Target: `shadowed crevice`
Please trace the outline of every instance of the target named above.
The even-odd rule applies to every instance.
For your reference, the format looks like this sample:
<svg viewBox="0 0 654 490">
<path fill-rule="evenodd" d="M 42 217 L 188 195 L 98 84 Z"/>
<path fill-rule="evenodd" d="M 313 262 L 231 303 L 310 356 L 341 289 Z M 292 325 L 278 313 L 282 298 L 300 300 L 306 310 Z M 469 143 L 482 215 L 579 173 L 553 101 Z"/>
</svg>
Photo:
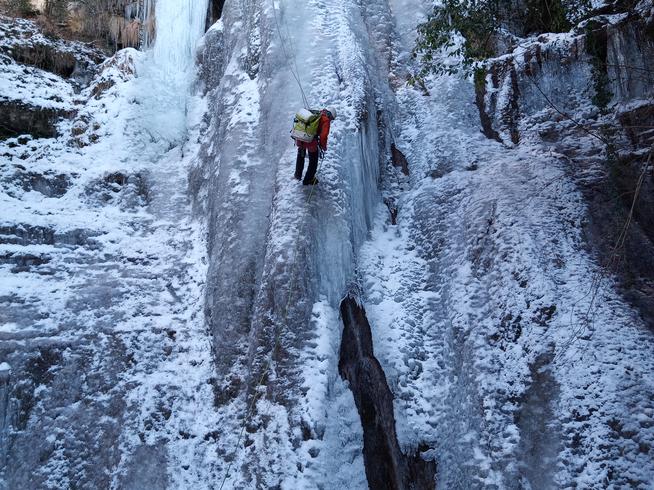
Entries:
<svg viewBox="0 0 654 490">
<path fill-rule="evenodd" d="M 366 475 L 370 489 L 374 490 L 433 489 L 435 485 L 436 463 L 423 460 L 420 455 L 404 455 L 400 449 L 396 433 L 393 406 L 393 396 L 388 386 L 384 372 L 373 351 L 371 331 L 364 309 L 352 296 L 348 296 L 341 303 L 340 309 L 344 327 L 340 351 L 339 370 L 341 377 L 349 382 L 361 420 L 364 436 L 363 452 Z"/>
</svg>

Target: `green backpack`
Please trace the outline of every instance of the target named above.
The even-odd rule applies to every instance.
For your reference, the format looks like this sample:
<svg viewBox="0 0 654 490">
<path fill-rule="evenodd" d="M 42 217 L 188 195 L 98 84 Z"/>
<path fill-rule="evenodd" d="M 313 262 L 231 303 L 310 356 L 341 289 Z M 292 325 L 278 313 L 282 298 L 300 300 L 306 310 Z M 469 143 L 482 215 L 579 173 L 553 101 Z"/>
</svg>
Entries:
<svg viewBox="0 0 654 490">
<path fill-rule="evenodd" d="M 305 109 L 301 109 L 296 114 L 293 123 L 293 127 L 291 131 L 291 136 L 293 139 L 305 142 L 312 142 L 318 137 L 318 129 L 321 115 L 319 111 Z"/>
</svg>

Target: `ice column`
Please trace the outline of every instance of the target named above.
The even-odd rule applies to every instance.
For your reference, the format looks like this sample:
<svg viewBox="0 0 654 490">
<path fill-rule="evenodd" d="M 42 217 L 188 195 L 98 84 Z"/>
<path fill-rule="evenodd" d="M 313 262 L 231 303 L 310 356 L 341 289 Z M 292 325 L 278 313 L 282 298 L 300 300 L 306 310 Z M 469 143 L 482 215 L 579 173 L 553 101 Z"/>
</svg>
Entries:
<svg viewBox="0 0 654 490">
<path fill-rule="evenodd" d="M 138 68 L 139 86 L 138 90 L 143 110 L 142 120 L 147 130 L 155 139 L 166 141 L 172 144 L 179 144 L 184 137 L 186 130 L 186 106 L 189 92 L 196 75 L 195 64 L 195 49 L 198 41 L 203 35 L 208 4 L 208 0 L 157 0 L 155 8 L 156 34 L 154 44 Z"/>
<path fill-rule="evenodd" d="M 203 35 L 208 4 L 208 0 L 157 0 L 156 5 L 156 37 L 153 52 L 153 62 L 171 72 L 190 72 L 195 65 L 194 52 L 197 41 Z"/>
</svg>

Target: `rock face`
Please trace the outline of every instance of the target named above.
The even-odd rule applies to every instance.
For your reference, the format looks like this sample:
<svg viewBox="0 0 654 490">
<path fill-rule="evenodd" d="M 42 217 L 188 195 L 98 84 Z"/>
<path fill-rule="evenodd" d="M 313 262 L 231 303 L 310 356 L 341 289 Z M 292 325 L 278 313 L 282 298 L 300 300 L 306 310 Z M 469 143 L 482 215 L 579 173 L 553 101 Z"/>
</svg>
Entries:
<svg viewBox="0 0 654 490">
<path fill-rule="evenodd" d="M 544 35 L 520 45 L 511 53 L 489 63 L 484 82 L 477 85 L 477 101 L 486 134 L 513 146 L 526 138 L 554 151 L 569 165 L 569 170 L 588 199 L 590 215 L 586 227 L 590 242 L 607 268 L 621 278 L 624 294 L 638 306 L 650 324 L 654 327 L 654 263 L 652 259 L 654 249 L 653 166 L 651 151 L 654 138 L 651 130 L 654 114 L 654 75 L 651 68 L 654 57 L 653 21 L 649 2 L 642 2 L 633 10 L 619 4 L 602 8 L 567 35 Z"/>
<path fill-rule="evenodd" d="M 120 379 L 132 366 L 143 365 L 116 331 L 111 333 L 128 307 L 138 317 L 144 305 L 126 306 L 132 295 L 125 288 L 130 281 L 152 281 L 152 267 L 161 255 L 150 248 L 146 255 L 104 241 L 109 230 L 126 225 L 130 235 L 141 233 L 143 223 L 132 229 L 133 217 L 158 199 L 145 169 L 121 168 L 120 147 L 108 144 L 114 130 L 106 123 L 131 110 L 120 103 L 119 91 L 134 75 L 133 51 L 124 51 L 105 63 L 103 53 L 84 44 L 45 37 L 33 22 L 4 18 L 0 18 L 0 59 L 1 197 L 4 211 L 0 228 L 0 266 L 3 273 L 0 321 L 0 418 L 0 478 L 5 488 L 107 487 L 122 458 L 119 447 L 125 412 L 130 403 Z M 165 458 L 155 441 L 135 451 L 139 458 L 158 462 L 131 479 L 137 486 L 151 488 L 167 479 L 155 470 Z M 180 329 L 160 330 L 162 355 L 172 352 L 172 338 L 183 339 Z M 75 284 L 77 278 L 85 282 L 97 273 L 92 285 Z M 171 417 L 164 406 L 155 418 Z M 170 218 L 176 206 L 168 204 L 166 215 Z M 90 146 L 102 140 L 106 149 Z M 184 294 L 170 287 L 178 299 Z M 117 111 L 106 117 L 109 107 Z M 163 294 L 170 295 L 164 283 Z"/>
<path fill-rule="evenodd" d="M 209 5 L 207 16 L 207 29 L 221 18 L 222 14 L 222 11 L 224 7 L 225 0 L 210 0 Z"/>
<path fill-rule="evenodd" d="M 35 23 L 22 19 L 11 19 L 0 16 L 0 62 L 3 74 L 3 83 L 0 83 L 0 138 L 9 138 L 17 136 L 26 135 L 36 138 L 51 138 L 60 134 L 58 127 L 61 120 L 71 118 L 76 114 L 78 101 L 75 94 L 85 88 L 96 74 L 99 65 L 106 57 L 101 51 L 79 42 L 69 42 L 58 39 L 49 39 L 42 34 Z"/>
<path fill-rule="evenodd" d="M 0 44 L 0 52 L 10 57 L 18 63 L 35 67 L 55 74 L 65 78 L 72 78 L 86 84 L 94 74 L 95 67 L 106 58 L 106 53 L 90 45 L 79 42 L 66 41 L 52 37 L 46 37 L 36 23 L 25 19 L 0 17 L 0 33 L 2 37 Z"/>
<path fill-rule="evenodd" d="M 433 461 L 425 461 L 418 455 L 404 455 L 400 449 L 396 433 L 393 403 L 393 395 L 390 390 L 383 370 L 373 351 L 371 329 L 362 306 L 358 304 L 355 297 L 349 296 L 342 301 L 340 306 L 344 327 L 341 343 L 339 361 L 339 373 L 348 382 L 361 418 L 364 436 L 363 452 L 368 484 L 371 489 L 401 490 L 406 489 L 434 489 L 436 466 Z"/>
<path fill-rule="evenodd" d="M 407 176 L 409 175 L 409 169 L 408 162 L 406 158 L 402 152 L 393 144 L 391 144 L 391 158 L 394 166 L 399 167 L 404 175 Z"/>
<path fill-rule="evenodd" d="M 254 488 L 490 488 L 649 488 L 654 476 L 651 454 L 654 443 L 654 335 L 593 254 L 593 196 L 604 198 L 609 151 L 582 124 L 611 117 L 613 106 L 602 112 L 604 77 L 589 85 L 595 65 L 576 61 L 611 58 L 609 45 L 588 51 L 585 31 L 525 40 L 474 83 L 456 76 L 426 77 L 421 88 L 404 83 L 418 68 L 412 54 L 416 27 L 432 9 L 432 0 L 188 2 L 159 2 L 160 45 L 144 53 L 128 47 L 89 70 L 92 80 L 18 63 L 7 50 L 0 65 L 0 100 L 57 111 L 56 137 L 22 134 L 0 140 L 0 369 L 0 477 L 7 488 Z M 302 91 L 311 107 L 333 105 L 337 111 L 317 187 L 303 186 L 292 178 L 297 149 L 288 135 L 293 115 L 302 104 Z M 636 120 L 650 117 L 649 102 L 633 100 L 615 113 L 637 159 L 651 136 Z M 200 41 L 208 5 L 221 16 Z M 474 87 L 490 135 L 481 134 Z M 570 112 L 574 122 L 552 108 L 546 99 Z M 638 222 L 644 233 L 647 210 L 639 209 Z M 343 297 L 356 283 L 357 299 Z M 606 24 L 621 26 L 619 16 Z"/>
<path fill-rule="evenodd" d="M 152 45 L 155 39 L 156 26 L 155 9 L 157 3 L 153 0 L 97 0 L 82 2 L 71 0 L 60 0 L 48 2 L 41 0 L 24 0 L 14 1 L 10 0 L 0 4 L 0 14 L 16 18 L 23 16 L 34 18 L 52 38 L 59 37 L 86 40 L 111 53 L 127 47 L 146 48 Z M 79 57 L 62 57 L 61 53 L 41 51 L 35 54 L 32 49 L 21 62 L 30 63 L 30 58 L 37 56 L 36 63 L 56 65 L 58 70 L 66 72 L 75 61 L 79 62 Z M 208 4 L 206 23 L 207 29 L 221 17 L 225 0 L 210 0 Z"/>
<path fill-rule="evenodd" d="M 61 203 L 70 197 L 69 191 L 77 186 L 82 168 L 72 169 L 64 163 L 60 145 L 68 143 L 70 121 L 88 99 L 87 86 L 105 57 L 101 52 L 80 43 L 46 38 L 32 22 L 1 18 L 2 80 L 9 83 L 0 85 L 0 126 L 3 136 L 1 173 L 3 206 L 10 208 L 0 227 L 0 257 L 5 277 L 14 286 L 4 287 L 0 296 L 2 325 L 0 355 L 10 368 L 3 376 L 3 396 L 0 401 L 3 424 L 0 436 L 1 472 L 3 484 L 10 488 L 89 485 L 103 480 L 101 467 L 119 464 L 119 453 L 112 447 L 120 431 L 109 418 L 120 417 L 126 403 L 117 396 L 107 403 L 97 403 L 87 398 L 90 392 L 109 392 L 115 389 L 119 374 L 127 367 L 124 346 L 111 340 L 106 346 L 109 357 L 118 356 L 108 364 L 97 358 L 95 334 L 80 330 L 66 341 L 61 333 L 75 327 L 56 313 L 55 300 L 58 278 L 71 273 L 62 263 L 83 267 L 93 262 L 92 256 L 105 247 L 94 239 L 103 233 L 86 224 L 70 227 L 64 225 L 71 210 Z M 63 300 L 62 309 L 73 315 L 86 308 L 82 303 L 94 308 L 117 299 L 105 286 L 99 285 L 99 295 L 92 294 L 83 299 L 75 293 Z M 49 294 L 42 290 L 37 298 L 34 281 L 53 284 Z M 101 373 L 88 368 L 97 361 L 104 366 Z M 30 216 L 29 210 L 39 202 L 43 208 Z M 84 466 L 71 462 L 81 458 L 85 460 Z M 41 214 L 55 218 L 40 220 L 36 216 Z M 91 434 L 87 429 L 90 425 L 97 427 Z M 95 424 L 103 416 L 106 421 Z"/>
<path fill-rule="evenodd" d="M 70 113 L 51 108 L 36 107 L 17 101 L 0 101 L 0 110 L 2 114 L 0 125 L 0 138 L 7 138 L 15 136 L 28 134 L 37 138 L 52 137 L 57 136 L 56 125 L 60 118 L 71 114 Z"/>
<path fill-rule="evenodd" d="M 30 17 L 36 20 L 51 38 L 60 37 L 67 39 L 77 39 L 89 41 L 106 50 L 113 51 L 128 47 L 149 46 L 154 38 L 155 25 L 154 18 L 155 1 L 149 0 L 136 1 L 132 0 L 97 0 L 81 2 L 70 0 L 45 1 L 41 0 L 24 0 L 14 1 L 10 0 L 0 5 L 0 14 L 15 17 Z M 32 4 L 29 9 L 26 4 Z"/>
</svg>

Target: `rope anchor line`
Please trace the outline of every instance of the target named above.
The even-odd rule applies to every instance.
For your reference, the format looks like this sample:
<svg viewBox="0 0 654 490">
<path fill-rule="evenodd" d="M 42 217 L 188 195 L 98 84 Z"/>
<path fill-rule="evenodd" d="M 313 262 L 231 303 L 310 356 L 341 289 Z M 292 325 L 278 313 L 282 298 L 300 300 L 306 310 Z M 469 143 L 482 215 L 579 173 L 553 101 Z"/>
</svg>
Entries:
<svg viewBox="0 0 654 490">
<path fill-rule="evenodd" d="M 257 389 L 262 386 L 267 374 L 272 367 L 273 353 L 278 350 L 280 343 L 280 329 L 276 327 L 275 332 L 274 344 L 268 356 L 267 362 L 262 370 L 261 376 L 253 387 L 253 394 L 241 426 L 238 438 L 228 465 L 227 470 L 219 488 L 222 490 L 229 476 L 232 466 L 240 447 L 244 432 L 254 413 L 256 405 L 264 391 Z M 285 325 L 288 319 L 288 314 L 291 301 L 293 288 L 289 286 L 287 303 L 283 311 L 282 324 Z M 307 202 L 307 209 L 310 204 L 314 194 L 315 184 L 311 189 Z M 297 285 L 299 273 L 296 267 L 295 281 L 293 282 Z M 322 163 L 322 158 L 319 163 L 318 171 Z"/>
<path fill-rule="evenodd" d="M 263 369 L 259 379 L 253 388 L 253 394 L 244 417 L 234 449 L 224 477 L 219 488 L 222 490 L 230 474 L 231 469 L 235 460 L 241 444 L 245 430 L 254 413 L 257 402 L 262 398 L 263 390 L 257 389 L 262 386 L 267 374 L 272 366 L 273 354 L 279 346 L 280 338 L 280 329 L 275 327 L 275 334 L 274 345 L 268 357 L 267 363 Z M 275 0 L 271 0 L 276 29 L 280 40 L 283 53 L 290 71 L 299 88 L 304 105 L 306 109 L 310 108 L 299 74 L 299 70 L 297 66 L 295 52 L 288 49 L 286 41 L 283 36 L 275 5 Z M 282 324 L 286 324 L 288 317 L 288 313 L 292 297 L 292 288 L 289 288 L 287 302 L 283 312 Z M 314 194 L 315 186 L 312 186 L 307 202 L 307 208 L 311 202 Z M 321 155 L 317 171 L 319 171 L 323 160 Z M 295 283 L 297 283 L 299 273 L 295 273 Z M 288 34 L 288 28 L 284 22 L 287 32 Z"/>
<path fill-rule="evenodd" d="M 306 109 L 311 109 L 303 87 L 300 76 L 294 49 L 287 49 L 287 43 L 281 29 L 276 7 L 275 4 L 275 0 L 271 0 L 271 5 L 277 33 L 279 37 L 283 53 L 288 67 L 299 88 L 304 105 Z M 282 19 L 282 23 L 283 23 L 289 38 L 289 44 L 293 44 L 290 41 L 290 32 L 284 19 Z"/>
</svg>

